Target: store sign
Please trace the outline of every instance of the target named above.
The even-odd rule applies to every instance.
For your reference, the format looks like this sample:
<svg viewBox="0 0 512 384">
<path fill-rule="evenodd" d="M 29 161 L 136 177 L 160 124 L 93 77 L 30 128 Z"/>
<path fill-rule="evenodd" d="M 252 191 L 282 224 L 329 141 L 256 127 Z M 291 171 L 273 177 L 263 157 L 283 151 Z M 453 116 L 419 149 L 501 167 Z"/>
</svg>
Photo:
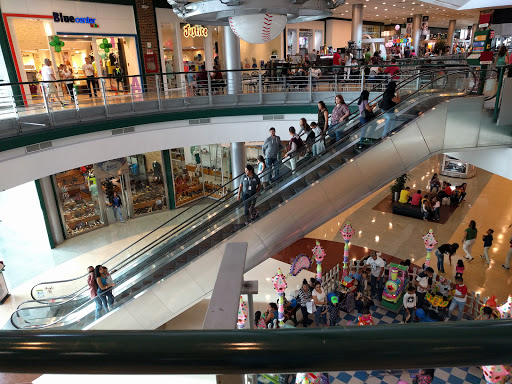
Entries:
<svg viewBox="0 0 512 384">
<path fill-rule="evenodd" d="M 61 13 L 53 12 L 53 16 L 54 22 L 73 23 L 86 24 L 90 24 L 91 27 L 96 28 L 100 26 L 95 23 L 96 19 L 95 18 L 83 17 L 65 16 Z"/>
<path fill-rule="evenodd" d="M 194 25 L 186 24 L 183 28 L 183 35 L 185 38 L 192 37 L 190 38 L 199 37 L 207 37 L 208 35 L 208 28 L 204 27 L 200 25 Z"/>
</svg>

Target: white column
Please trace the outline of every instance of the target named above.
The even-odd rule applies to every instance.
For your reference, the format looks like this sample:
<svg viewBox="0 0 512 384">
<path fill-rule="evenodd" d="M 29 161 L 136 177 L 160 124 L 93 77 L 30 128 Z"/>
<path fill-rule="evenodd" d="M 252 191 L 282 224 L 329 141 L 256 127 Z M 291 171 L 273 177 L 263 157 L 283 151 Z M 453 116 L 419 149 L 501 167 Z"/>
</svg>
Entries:
<svg viewBox="0 0 512 384">
<path fill-rule="evenodd" d="M 233 142 L 230 144 L 231 148 L 231 163 L 232 177 L 235 178 L 244 172 L 246 163 L 247 162 L 246 157 L 246 148 L 244 142 Z M 234 183 L 233 188 L 235 189 L 239 187 L 240 181 L 239 177 Z"/>
<path fill-rule="evenodd" d="M 352 13 L 351 36 L 351 40 L 353 40 L 355 44 L 356 48 L 360 49 L 361 47 L 362 36 L 363 24 L 363 4 L 352 4 Z M 361 50 L 356 50 L 354 57 L 361 60 Z"/>
<path fill-rule="evenodd" d="M 229 26 L 224 26 L 223 34 L 224 40 L 224 54 L 225 60 L 226 70 L 240 70 L 240 41 L 238 37 L 234 34 Z M 227 94 L 237 94 L 241 85 L 241 76 L 239 71 L 235 72 L 227 72 Z"/>
<path fill-rule="evenodd" d="M 422 16 L 421 14 L 417 14 L 413 16 L 413 29 L 412 33 L 413 37 L 413 47 L 415 51 L 416 55 L 416 57 L 419 57 L 419 47 L 421 36 L 422 30 L 421 26 L 422 22 Z"/>
</svg>

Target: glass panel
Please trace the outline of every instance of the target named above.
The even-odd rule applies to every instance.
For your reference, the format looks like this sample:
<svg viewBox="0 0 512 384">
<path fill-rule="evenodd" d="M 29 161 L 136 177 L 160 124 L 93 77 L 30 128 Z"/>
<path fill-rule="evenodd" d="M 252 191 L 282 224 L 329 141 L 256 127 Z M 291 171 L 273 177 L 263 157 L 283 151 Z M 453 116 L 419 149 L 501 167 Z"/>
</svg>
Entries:
<svg viewBox="0 0 512 384">
<path fill-rule="evenodd" d="M 83 232 L 103 226 L 104 222 L 101 218 L 98 197 L 98 186 L 92 165 L 80 167 L 55 175 L 55 180 L 58 199 L 67 237 L 83 233 Z"/>
<path fill-rule="evenodd" d="M 130 181 L 130 185 L 133 202 L 134 215 L 136 216 L 162 210 L 168 208 L 163 174 L 161 152 L 157 151 L 143 154 L 128 156 L 128 162 Z"/>
</svg>

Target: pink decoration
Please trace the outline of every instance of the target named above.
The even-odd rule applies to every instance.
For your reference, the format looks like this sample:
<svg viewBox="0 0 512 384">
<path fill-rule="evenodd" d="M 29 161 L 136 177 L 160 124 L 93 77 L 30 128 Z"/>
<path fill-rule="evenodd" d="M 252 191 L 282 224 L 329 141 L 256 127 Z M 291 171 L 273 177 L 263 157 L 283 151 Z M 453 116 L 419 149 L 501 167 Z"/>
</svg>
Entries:
<svg viewBox="0 0 512 384">
<path fill-rule="evenodd" d="M 509 373 L 505 368 L 503 365 L 493 365 L 489 366 L 482 366 L 482 367 L 486 381 L 492 383 L 496 383 L 500 382 L 503 378 L 507 376 Z"/>
<path fill-rule="evenodd" d="M 340 232 L 342 235 L 344 240 L 345 240 L 343 264 L 343 272 L 342 277 L 346 277 L 348 274 L 348 270 L 349 248 L 349 243 L 351 238 L 355 232 L 349 221 L 347 221 L 347 222 Z"/>
<path fill-rule="evenodd" d="M 340 232 L 342 235 L 344 240 L 346 241 L 350 241 L 351 238 L 355 232 L 349 221 L 347 221 L 347 222 L 343 228 Z"/>
<path fill-rule="evenodd" d="M 320 244 L 318 240 L 316 241 L 316 245 L 312 250 L 313 254 L 317 263 L 321 263 L 326 255 L 326 254 L 323 248 Z"/>
<path fill-rule="evenodd" d="M 286 280 L 284 275 L 282 273 L 280 268 L 278 272 L 272 279 L 274 287 L 277 293 L 282 293 L 286 290 L 287 286 Z"/>
<path fill-rule="evenodd" d="M 428 252 L 431 252 L 434 248 L 437 243 L 438 243 L 434 236 L 433 230 L 431 228 L 429 231 L 423 238 L 425 246 Z"/>
<path fill-rule="evenodd" d="M 243 329 L 245 325 L 245 323 L 248 317 L 248 310 L 247 305 L 243 300 L 242 296 L 240 296 L 240 301 L 238 313 L 238 318 L 237 325 L 239 329 Z"/>
<path fill-rule="evenodd" d="M 297 276 L 301 270 L 310 268 L 312 263 L 311 260 L 308 256 L 304 254 L 301 254 L 296 257 L 291 266 L 290 273 L 290 275 L 295 276 Z"/>
</svg>

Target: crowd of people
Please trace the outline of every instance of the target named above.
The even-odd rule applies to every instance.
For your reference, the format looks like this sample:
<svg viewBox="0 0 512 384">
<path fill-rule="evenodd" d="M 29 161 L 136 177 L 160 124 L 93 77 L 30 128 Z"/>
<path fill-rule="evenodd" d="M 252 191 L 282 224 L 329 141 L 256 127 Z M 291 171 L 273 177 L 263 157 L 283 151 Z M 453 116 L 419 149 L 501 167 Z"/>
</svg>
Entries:
<svg viewBox="0 0 512 384">
<path fill-rule="evenodd" d="M 411 195 L 410 187 L 406 186 L 400 193 L 398 203 L 409 204 L 412 206 L 420 207 L 424 220 L 440 221 L 440 211 L 441 205 L 450 205 L 459 206 L 461 202 L 463 202 L 466 196 L 467 183 L 463 183 L 455 187 L 454 187 L 447 181 L 441 182 L 437 173 L 434 173 L 430 181 L 430 192 L 423 194 L 419 188 L 415 193 Z"/>
</svg>

